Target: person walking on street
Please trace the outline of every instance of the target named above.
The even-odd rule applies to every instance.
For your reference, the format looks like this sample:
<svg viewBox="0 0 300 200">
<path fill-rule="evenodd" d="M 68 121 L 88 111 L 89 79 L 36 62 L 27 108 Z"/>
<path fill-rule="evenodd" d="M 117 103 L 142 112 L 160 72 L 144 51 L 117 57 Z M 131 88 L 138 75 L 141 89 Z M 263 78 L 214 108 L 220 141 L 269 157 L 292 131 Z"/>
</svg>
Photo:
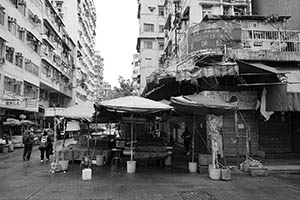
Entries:
<svg viewBox="0 0 300 200">
<path fill-rule="evenodd" d="M 47 131 L 44 131 L 44 132 L 40 139 L 40 144 L 39 148 L 40 152 L 40 158 L 41 158 L 40 162 L 44 162 L 44 158 L 46 153 L 46 161 L 49 161 L 50 157 L 50 147 L 52 151 L 51 144 L 52 146 L 52 142 L 49 136 L 48 135 Z"/>
<path fill-rule="evenodd" d="M 33 146 L 34 140 L 34 135 L 32 131 L 26 130 L 23 135 L 22 139 L 24 146 L 23 157 L 23 161 L 29 161 L 30 159 Z"/>
<path fill-rule="evenodd" d="M 189 151 L 192 137 L 191 138 L 191 134 L 188 128 L 189 127 L 186 127 L 184 132 L 183 132 L 181 136 L 184 140 L 184 146 L 187 153 L 188 156 L 190 153 Z"/>
</svg>

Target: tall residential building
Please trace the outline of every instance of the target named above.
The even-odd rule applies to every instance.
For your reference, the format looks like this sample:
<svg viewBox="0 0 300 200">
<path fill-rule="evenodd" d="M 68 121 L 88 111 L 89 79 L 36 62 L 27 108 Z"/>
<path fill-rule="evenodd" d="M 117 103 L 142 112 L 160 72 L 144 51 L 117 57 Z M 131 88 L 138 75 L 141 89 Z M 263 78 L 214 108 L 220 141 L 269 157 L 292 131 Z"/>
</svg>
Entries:
<svg viewBox="0 0 300 200">
<path fill-rule="evenodd" d="M 287 21 L 287 26 L 284 28 L 298 30 L 300 29 L 300 22 L 299 24 L 300 19 L 300 15 L 299 11 L 300 5 L 300 1 L 298 0 L 252 0 L 253 6 L 253 15 L 258 15 L 269 16 L 273 15 L 274 16 L 292 16 L 290 17 L 292 18 Z"/>
<path fill-rule="evenodd" d="M 137 96 L 140 96 L 140 89 L 139 91 L 140 85 L 140 61 L 139 56 L 138 54 L 134 54 L 133 57 L 132 66 L 133 64 L 133 73 L 132 78 L 133 90 L 133 94 Z"/>
<path fill-rule="evenodd" d="M 95 44 L 95 38 L 96 14 L 93 0 L 70 0 L 66 1 L 60 0 L 20 0 L 18 1 L 6 0 L 0 2 L 0 97 L 0 108 L 1 122 L 5 122 L 7 117 L 12 117 L 18 119 L 25 115 L 26 119 L 30 119 L 45 125 L 45 117 L 53 116 L 54 113 L 66 107 L 88 100 L 95 100 L 97 94 L 94 89 L 99 85 L 97 81 L 99 76 L 95 75 L 95 52 L 94 48 Z"/>
<path fill-rule="evenodd" d="M 72 79 L 73 55 L 71 50 L 75 46 L 65 32 L 64 24 L 58 13 L 49 0 L 23 1 L 6 1 L 1 1 L 0 10 L 0 52 L 1 62 L 0 66 L 1 80 L 1 85 L 0 106 L 1 114 L 4 118 L 2 122 L 8 117 L 19 119 L 21 114 L 28 119 L 33 119 L 40 122 L 43 120 L 45 108 L 52 106 L 59 107 L 68 106 L 72 98 Z"/>
<path fill-rule="evenodd" d="M 52 116 L 55 112 L 71 105 L 72 103 L 73 77 L 73 69 L 75 65 L 75 61 L 74 60 L 76 55 L 75 46 L 76 45 L 75 41 L 70 38 L 65 26 L 65 22 L 53 2 L 49 0 L 43 0 L 43 9 L 44 7 L 42 22 L 42 29 L 41 33 L 42 39 L 41 62 L 40 85 L 40 107 L 45 110 L 45 117 Z"/>
<path fill-rule="evenodd" d="M 165 19 L 164 0 L 138 0 L 138 9 L 139 31 L 139 36 L 137 40 L 137 52 L 139 53 L 140 67 L 140 94 L 144 89 L 147 82 L 147 78 L 151 73 L 159 68 L 159 58 L 163 52 L 164 46 L 164 29 Z"/>
<path fill-rule="evenodd" d="M 70 36 L 74 41 L 76 45 L 76 54 L 75 63 L 76 67 L 74 71 L 74 90 L 73 97 L 75 103 L 78 103 L 89 100 L 91 101 L 96 99 L 95 90 L 97 86 L 97 81 L 95 75 L 96 73 L 94 69 L 95 63 L 95 52 L 96 20 L 96 12 L 94 2 L 93 0 L 54 0 L 56 6 L 67 23 L 66 28 L 70 34 Z"/>
<path fill-rule="evenodd" d="M 103 78 L 104 64 L 104 60 L 101 56 L 99 51 L 96 51 L 95 60 L 95 64 L 94 68 L 95 74 L 95 84 L 96 86 L 94 91 L 95 91 L 96 100 L 99 101 L 101 101 L 103 97 L 102 91 L 103 85 Z"/>
</svg>

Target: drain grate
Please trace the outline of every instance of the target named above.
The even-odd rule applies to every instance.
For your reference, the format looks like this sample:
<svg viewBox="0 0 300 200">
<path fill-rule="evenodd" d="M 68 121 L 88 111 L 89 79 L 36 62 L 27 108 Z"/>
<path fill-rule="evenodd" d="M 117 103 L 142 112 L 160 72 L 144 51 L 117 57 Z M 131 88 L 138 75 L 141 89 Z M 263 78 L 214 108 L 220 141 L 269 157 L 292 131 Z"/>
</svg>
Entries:
<svg viewBox="0 0 300 200">
<path fill-rule="evenodd" d="M 179 196 L 183 199 L 181 200 L 217 200 L 216 198 L 207 192 L 201 191 L 182 191 L 184 192 L 179 192 Z"/>
</svg>

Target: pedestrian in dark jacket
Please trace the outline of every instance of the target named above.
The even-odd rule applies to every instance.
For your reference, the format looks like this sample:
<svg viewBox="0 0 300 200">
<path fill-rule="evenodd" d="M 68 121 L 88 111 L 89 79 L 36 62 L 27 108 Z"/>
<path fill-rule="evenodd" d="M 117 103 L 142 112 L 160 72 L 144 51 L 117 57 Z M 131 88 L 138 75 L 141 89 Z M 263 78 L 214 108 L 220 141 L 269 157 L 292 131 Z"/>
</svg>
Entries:
<svg viewBox="0 0 300 200">
<path fill-rule="evenodd" d="M 51 139 L 48 135 L 47 131 L 44 131 L 44 132 L 40 139 L 40 144 L 39 148 L 40 152 L 40 158 L 41 158 L 40 162 L 44 162 L 44 159 L 46 153 L 46 161 L 49 161 L 51 152 L 52 150 L 52 143 Z"/>
<path fill-rule="evenodd" d="M 190 153 L 189 151 L 192 138 L 191 134 L 188 128 L 186 127 L 184 132 L 183 132 L 181 136 L 184 140 L 184 146 L 188 156 Z"/>
<path fill-rule="evenodd" d="M 24 135 L 23 135 L 22 139 L 24 146 L 23 157 L 23 161 L 30 160 L 32 150 L 34 141 L 34 135 L 32 131 L 25 130 Z"/>
</svg>

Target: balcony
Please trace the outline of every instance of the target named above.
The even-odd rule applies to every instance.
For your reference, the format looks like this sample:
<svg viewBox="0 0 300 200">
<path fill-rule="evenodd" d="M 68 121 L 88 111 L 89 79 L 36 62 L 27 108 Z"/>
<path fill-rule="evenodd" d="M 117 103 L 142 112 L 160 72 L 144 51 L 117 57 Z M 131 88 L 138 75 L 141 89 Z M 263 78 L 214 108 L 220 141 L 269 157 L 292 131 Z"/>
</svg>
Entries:
<svg viewBox="0 0 300 200">
<path fill-rule="evenodd" d="M 241 47 L 237 49 L 228 49 L 227 53 L 232 57 L 243 60 L 250 60 L 273 61 L 300 61 L 300 31 L 283 30 L 279 31 L 261 30 L 254 30 L 248 29 L 246 30 L 242 30 L 242 34 Z"/>
</svg>

